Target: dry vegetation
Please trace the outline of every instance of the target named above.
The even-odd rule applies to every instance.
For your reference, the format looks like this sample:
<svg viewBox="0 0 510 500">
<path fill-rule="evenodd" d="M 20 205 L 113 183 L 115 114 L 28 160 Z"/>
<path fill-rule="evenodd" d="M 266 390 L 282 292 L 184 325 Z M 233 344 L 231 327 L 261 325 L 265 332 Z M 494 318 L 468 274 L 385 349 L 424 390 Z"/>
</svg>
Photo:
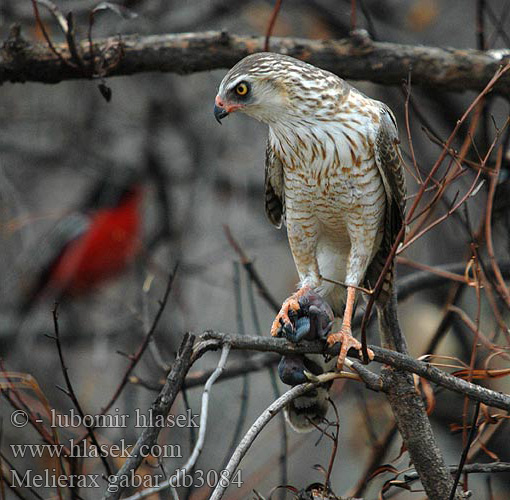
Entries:
<svg viewBox="0 0 510 500">
<path fill-rule="evenodd" d="M 487 0 L 344 1 L 314 0 L 265 2 L 129 0 L 112 3 L 1 0 L 0 9 L 0 113 L 0 195 L 3 286 L 0 313 L 0 498 L 189 498 L 195 500 L 209 498 L 424 498 L 423 484 L 436 483 L 439 471 L 426 462 L 411 464 L 405 443 L 428 442 L 411 414 L 406 392 L 399 392 L 398 375 L 413 378 L 452 479 L 451 498 L 505 499 L 510 486 L 510 462 L 507 419 L 510 409 L 510 288 L 510 187 L 509 107 L 510 71 L 510 2 Z M 289 389 L 277 380 L 276 366 L 282 353 L 324 353 L 324 346 L 312 342 L 297 346 L 267 336 L 272 317 L 297 280 L 285 236 L 265 223 L 263 209 L 264 127 L 236 117 L 219 130 L 212 115 L 213 98 L 224 70 L 245 55 L 265 48 L 299 57 L 354 80 L 361 90 L 388 103 L 397 115 L 408 178 L 406 225 L 393 249 L 397 259 L 399 312 L 410 355 L 381 349 L 371 312 L 375 290 L 357 310 L 355 335 L 364 337 L 376 355 L 369 366 L 351 358 L 348 373 L 335 376 L 329 421 L 309 435 L 298 435 L 287 429 L 280 411 L 289 400 L 314 388 L 315 380 Z M 121 276 L 85 296 L 52 304 L 56 297 L 45 296 L 22 318 L 18 313 L 24 275 L 32 271 L 51 227 L 78 205 L 85 192 L 107 175 L 127 169 L 139 172 L 145 184 L 142 247 L 136 261 Z M 15 483 L 29 471 L 32 476 L 82 478 L 82 482 L 29 486 Z M 45 444 L 59 450 L 60 458 L 50 456 L 50 447 L 27 450 L 23 458 L 17 446 Z M 429 498 L 445 500 L 425 484 Z M 52 426 L 56 416 L 75 418 Z M 78 447 L 89 452 L 77 458 Z"/>
</svg>

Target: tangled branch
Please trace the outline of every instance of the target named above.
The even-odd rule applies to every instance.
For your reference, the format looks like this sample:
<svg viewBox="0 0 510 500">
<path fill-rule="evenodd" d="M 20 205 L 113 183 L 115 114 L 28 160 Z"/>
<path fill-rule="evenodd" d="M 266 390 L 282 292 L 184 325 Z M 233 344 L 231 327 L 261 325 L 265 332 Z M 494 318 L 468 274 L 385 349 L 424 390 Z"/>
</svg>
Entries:
<svg viewBox="0 0 510 500">
<path fill-rule="evenodd" d="M 366 80 L 386 85 L 400 85 L 412 71 L 413 85 L 446 89 L 451 91 L 482 90 L 500 67 L 510 60 L 510 51 L 486 51 L 418 46 L 372 41 L 365 32 L 356 31 L 351 38 L 336 40 L 313 40 L 289 37 L 281 38 L 271 37 L 271 51 L 290 55 L 329 70 L 345 78 L 355 80 Z M 157 35 L 141 37 L 135 35 L 123 36 L 121 40 L 122 56 L 108 49 L 119 44 L 118 37 L 96 40 L 91 51 L 88 39 L 75 47 L 86 65 L 90 65 L 91 54 L 103 54 L 105 71 L 102 77 L 128 75 L 147 72 L 171 72 L 181 74 L 231 67 L 239 60 L 249 54 L 262 51 L 265 43 L 265 37 L 260 37 L 232 34 L 225 32 L 205 32 Z M 4 41 L 0 49 L 0 84 L 6 82 L 18 83 L 27 81 L 54 83 L 71 79 L 90 78 L 90 74 L 72 66 L 73 57 L 67 44 L 54 44 L 53 50 L 47 46 L 30 43 L 21 37 L 19 29 L 13 31 L 8 39 Z M 510 95 L 510 75 L 503 75 L 494 86 L 493 92 L 505 96 Z"/>
<path fill-rule="evenodd" d="M 490 390 L 456 377 L 436 368 L 430 364 L 396 352 L 376 346 L 370 346 L 374 353 L 374 361 L 384 364 L 403 371 L 416 374 L 441 386 L 452 391 L 484 404 L 505 410 L 510 410 L 510 396 L 505 394 Z M 326 353 L 333 356 L 338 354 L 339 346 L 333 346 L 325 351 L 322 342 L 303 342 L 298 345 L 292 344 L 283 339 L 273 338 L 265 338 L 249 336 L 239 336 L 209 331 L 200 336 L 200 340 L 194 350 L 194 358 L 196 359 L 208 351 L 219 349 L 226 341 L 230 344 L 232 349 L 251 350 L 267 352 L 272 351 L 282 355 L 297 354 L 315 354 Z M 374 374 L 366 375 L 361 371 L 362 365 L 354 362 L 353 367 L 357 370 L 360 377 L 372 389 L 376 389 L 373 378 Z M 386 392 L 387 388 L 380 381 L 379 390 Z"/>
<path fill-rule="evenodd" d="M 155 419 L 159 416 L 166 418 L 172 406 L 174 401 L 181 389 L 186 375 L 191 365 L 191 360 L 192 348 L 194 340 L 193 336 L 186 334 L 183 340 L 177 357 L 167 378 L 165 385 L 152 405 L 150 410 Z M 127 476 L 132 471 L 136 470 L 141 464 L 145 458 L 142 452 L 144 446 L 151 446 L 155 444 L 160 430 L 159 428 L 150 426 L 145 428 L 139 437 L 129 457 L 124 463 L 115 476 L 111 477 L 109 481 L 109 485 L 103 499 L 120 499 L 125 486 L 122 486 L 122 478 Z"/>
</svg>

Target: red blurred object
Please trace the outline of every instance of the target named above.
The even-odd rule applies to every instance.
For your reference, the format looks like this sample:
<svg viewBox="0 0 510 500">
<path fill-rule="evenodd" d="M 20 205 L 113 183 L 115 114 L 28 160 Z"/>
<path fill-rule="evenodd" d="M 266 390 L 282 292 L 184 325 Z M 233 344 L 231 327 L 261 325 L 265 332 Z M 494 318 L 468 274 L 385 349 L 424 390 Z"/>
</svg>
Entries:
<svg viewBox="0 0 510 500">
<path fill-rule="evenodd" d="M 115 185 L 105 180 L 97 187 L 84 205 L 82 210 L 64 217 L 45 238 L 33 253 L 37 257 L 27 266 L 32 269 L 28 291 L 24 296 L 21 309 L 26 312 L 43 295 L 49 295 L 58 300 L 91 292 L 104 282 L 122 273 L 138 254 L 141 248 L 142 218 L 141 211 L 143 188 L 139 180 L 125 186 Z"/>
<path fill-rule="evenodd" d="M 71 242 L 60 256 L 55 264 L 49 277 L 49 283 L 54 288 L 62 290 L 71 295 L 79 294 L 88 290 L 106 279 L 116 275 L 123 270 L 138 252 L 140 217 L 139 210 L 140 190 L 138 189 L 125 197 L 117 207 L 99 210 L 90 217 L 90 226 L 84 234 Z"/>
</svg>

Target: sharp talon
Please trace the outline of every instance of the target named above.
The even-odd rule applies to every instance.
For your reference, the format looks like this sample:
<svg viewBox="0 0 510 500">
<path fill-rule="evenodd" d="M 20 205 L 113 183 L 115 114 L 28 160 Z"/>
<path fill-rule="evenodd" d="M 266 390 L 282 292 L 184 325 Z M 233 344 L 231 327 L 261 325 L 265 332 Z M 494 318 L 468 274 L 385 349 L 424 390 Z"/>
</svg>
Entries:
<svg viewBox="0 0 510 500">
<path fill-rule="evenodd" d="M 344 356 L 342 360 L 340 357 L 340 355 L 338 359 L 337 358 L 336 370 L 338 373 L 342 372 L 343 366 L 345 361 L 345 357 Z"/>
<path fill-rule="evenodd" d="M 373 360 L 375 356 L 374 352 L 371 349 L 367 348 L 368 358 L 368 359 L 367 363 L 373 361 Z M 365 361 L 364 358 L 363 361 Z"/>
<path fill-rule="evenodd" d="M 272 337 L 277 337 L 281 336 L 281 328 L 280 323 L 276 318 L 272 325 L 270 332 Z"/>
<path fill-rule="evenodd" d="M 280 311 L 273 322 L 271 329 L 271 335 L 276 337 L 282 335 L 287 335 L 294 336 L 295 324 L 299 316 L 299 311 L 302 310 L 298 299 L 311 290 L 307 287 L 304 287 L 283 302 Z"/>
<path fill-rule="evenodd" d="M 343 337 L 341 334 L 337 333 L 332 333 L 327 336 L 326 341 L 329 347 L 330 347 L 339 342 L 342 342 L 343 338 Z"/>
<path fill-rule="evenodd" d="M 340 332 L 330 334 L 327 338 L 327 342 L 328 346 L 332 346 L 338 342 L 341 342 L 341 346 L 337 361 L 336 369 L 339 373 L 342 370 L 347 354 L 350 348 L 354 348 L 361 353 L 362 349 L 362 346 L 360 342 L 352 336 L 350 329 L 343 327 Z"/>
<path fill-rule="evenodd" d="M 294 332 L 294 328 L 291 322 L 288 323 L 284 324 L 282 328 L 282 332 L 285 337 L 289 336 L 293 336 Z"/>
</svg>

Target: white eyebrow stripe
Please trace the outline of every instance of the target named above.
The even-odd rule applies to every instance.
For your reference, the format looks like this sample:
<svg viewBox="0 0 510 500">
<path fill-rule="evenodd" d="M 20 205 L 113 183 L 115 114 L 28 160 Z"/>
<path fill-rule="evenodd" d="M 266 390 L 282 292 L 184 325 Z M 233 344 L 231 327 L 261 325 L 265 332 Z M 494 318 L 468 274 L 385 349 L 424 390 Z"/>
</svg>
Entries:
<svg viewBox="0 0 510 500">
<path fill-rule="evenodd" d="M 232 81 L 232 83 L 229 83 L 229 89 L 231 89 L 235 88 L 238 84 L 245 80 L 246 80 L 246 75 L 242 75 L 237 78 L 237 79 Z"/>
</svg>

